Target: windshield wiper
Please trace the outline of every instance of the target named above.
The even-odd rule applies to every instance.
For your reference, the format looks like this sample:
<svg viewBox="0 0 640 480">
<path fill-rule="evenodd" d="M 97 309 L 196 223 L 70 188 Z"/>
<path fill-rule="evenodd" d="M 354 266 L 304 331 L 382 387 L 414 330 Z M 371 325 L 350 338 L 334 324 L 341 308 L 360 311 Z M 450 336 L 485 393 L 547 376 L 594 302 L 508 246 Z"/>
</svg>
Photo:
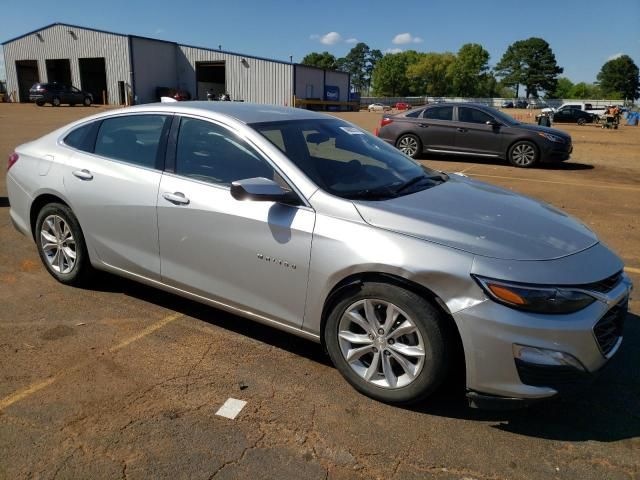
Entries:
<svg viewBox="0 0 640 480">
<path fill-rule="evenodd" d="M 396 195 L 408 189 L 412 186 L 417 184 L 423 180 L 430 180 L 438 182 L 445 182 L 445 177 L 440 175 L 436 175 L 432 176 L 426 175 L 423 174 L 412 178 L 396 189 L 394 192 Z"/>
<path fill-rule="evenodd" d="M 396 193 L 387 187 L 383 187 L 384 188 L 365 189 L 357 191 L 349 192 L 344 193 L 342 196 L 346 198 L 354 200 L 358 199 L 367 200 L 378 200 L 392 198 Z"/>
</svg>

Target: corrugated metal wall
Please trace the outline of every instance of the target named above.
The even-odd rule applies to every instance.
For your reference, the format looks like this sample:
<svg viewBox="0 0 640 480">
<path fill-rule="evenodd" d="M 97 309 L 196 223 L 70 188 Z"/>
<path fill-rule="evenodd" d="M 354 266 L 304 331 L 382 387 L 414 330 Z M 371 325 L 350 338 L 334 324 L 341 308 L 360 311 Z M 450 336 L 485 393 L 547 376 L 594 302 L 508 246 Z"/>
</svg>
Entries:
<svg viewBox="0 0 640 480">
<path fill-rule="evenodd" d="M 96 31 L 64 25 L 55 25 L 37 32 L 41 35 L 42 41 L 37 37 L 35 33 L 18 39 L 10 43 L 4 45 L 4 52 L 7 77 L 7 88 L 8 92 L 18 91 L 17 75 L 15 61 L 20 60 L 37 60 L 41 82 L 47 82 L 45 59 L 53 59 L 66 58 L 70 59 L 71 75 L 73 85 L 81 88 L 78 58 L 84 58 L 105 57 L 105 62 L 108 98 L 108 102 L 113 104 L 118 103 L 118 80 L 130 84 L 129 69 L 129 48 L 127 36 Z M 73 31 L 76 38 L 72 37 L 69 31 Z"/>
<path fill-rule="evenodd" d="M 346 73 L 319 69 L 319 68 L 302 65 L 296 65 L 295 86 L 295 93 L 297 98 L 306 99 L 310 98 L 324 100 L 325 98 L 325 85 L 339 87 L 340 94 L 339 101 L 348 101 L 349 97 L 349 75 Z"/>
<path fill-rule="evenodd" d="M 177 63 L 179 87 L 188 91 L 195 96 L 197 91 L 196 84 L 196 62 L 203 62 L 224 61 L 226 68 L 226 88 L 232 99 L 264 104 L 287 105 L 291 104 L 293 93 L 293 64 L 281 63 L 234 54 L 186 46 L 179 45 L 177 51 Z"/>
<path fill-rule="evenodd" d="M 131 38 L 132 57 L 135 79 L 135 93 L 138 103 L 148 103 L 157 101 L 156 92 L 157 87 L 177 88 L 176 52 L 177 48 L 175 43 L 166 42 L 136 37 Z"/>
</svg>

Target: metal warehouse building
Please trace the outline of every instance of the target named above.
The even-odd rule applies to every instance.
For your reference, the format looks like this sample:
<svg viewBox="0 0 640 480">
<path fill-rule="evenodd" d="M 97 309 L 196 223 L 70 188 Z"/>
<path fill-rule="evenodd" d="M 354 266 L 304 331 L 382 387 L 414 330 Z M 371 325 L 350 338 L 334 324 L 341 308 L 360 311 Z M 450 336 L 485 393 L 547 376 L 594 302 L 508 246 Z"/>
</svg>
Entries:
<svg viewBox="0 0 640 480">
<path fill-rule="evenodd" d="M 110 32 L 67 24 L 55 23 L 7 41 L 3 45 L 7 77 L 7 90 L 14 101 L 27 102 L 30 88 L 35 82 L 57 82 L 70 84 L 93 94 L 95 103 L 103 103 L 103 96 L 108 104 L 127 104 L 132 97 L 138 103 L 157 102 L 157 87 L 180 89 L 189 92 L 193 98 L 206 100 L 206 93 L 210 88 L 216 93 L 229 93 L 232 99 L 265 104 L 292 105 L 293 98 L 340 101 L 348 101 L 350 76 L 342 72 L 328 71 L 298 64 L 212 49 L 190 46 L 156 39 Z"/>
</svg>

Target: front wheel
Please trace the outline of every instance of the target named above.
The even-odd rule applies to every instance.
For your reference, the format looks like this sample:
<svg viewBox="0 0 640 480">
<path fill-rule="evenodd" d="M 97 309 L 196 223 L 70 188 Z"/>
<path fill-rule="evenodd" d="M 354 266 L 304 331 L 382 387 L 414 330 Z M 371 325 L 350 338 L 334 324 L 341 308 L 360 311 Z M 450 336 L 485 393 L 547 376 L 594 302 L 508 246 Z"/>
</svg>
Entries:
<svg viewBox="0 0 640 480">
<path fill-rule="evenodd" d="M 84 106 L 87 107 L 91 106 L 92 103 L 91 98 L 87 97 L 85 97 L 83 103 Z"/>
<path fill-rule="evenodd" d="M 91 273 L 92 269 L 81 229 L 77 220 L 71 209 L 67 206 L 59 203 L 51 203 L 42 208 L 37 217 L 35 228 L 35 237 L 39 255 L 48 272 L 61 283 L 73 285 L 80 285 L 86 282 Z"/>
<path fill-rule="evenodd" d="M 59 107 L 61 105 L 61 101 L 58 97 L 54 97 L 52 100 L 52 105 L 55 107 Z"/>
<path fill-rule="evenodd" d="M 324 336 L 326 347 L 335 366 L 351 385 L 365 395 L 384 402 L 396 404 L 407 404 L 419 401 L 431 394 L 446 377 L 451 347 L 448 339 L 446 319 L 442 313 L 428 301 L 412 292 L 392 285 L 372 282 L 363 284 L 357 293 L 343 296 L 332 309 L 325 325 Z"/>
<path fill-rule="evenodd" d="M 422 148 L 421 142 L 419 138 L 412 134 L 406 134 L 399 137 L 396 143 L 396 147 L 403 153 L 412 158 L 417 158 L 421 152 Z"/>
<path fill-rule="evenodd" d="M 532 142 L 526 141 L 519 141 L 512 145 L 508 153 L 509 162 L 516 167 L 524 168 L 528 168 L 534 165 L 538 160 L 538 151 L 536 147 Z"/>
<path fill-rule="evenodd" d="M 582 126 L 586 124 L 586 119 L 583 118 L 579 118 L 577 121 L 577 125 Z"/>
</svg>

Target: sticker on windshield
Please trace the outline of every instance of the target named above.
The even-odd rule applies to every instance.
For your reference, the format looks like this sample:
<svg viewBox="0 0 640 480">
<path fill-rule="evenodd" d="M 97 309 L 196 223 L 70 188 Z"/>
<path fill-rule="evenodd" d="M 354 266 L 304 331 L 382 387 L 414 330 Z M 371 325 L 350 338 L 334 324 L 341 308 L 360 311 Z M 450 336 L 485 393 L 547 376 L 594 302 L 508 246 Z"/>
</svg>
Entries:
<svg viewBox="0 0 640 480">
<path fill-rule="evenodd" d="M 363 135 L 366 134 L 362 131 L 354 127 L 338 127 L 342 130 L 347 133 L 351 135 Z"/>
</svg>

